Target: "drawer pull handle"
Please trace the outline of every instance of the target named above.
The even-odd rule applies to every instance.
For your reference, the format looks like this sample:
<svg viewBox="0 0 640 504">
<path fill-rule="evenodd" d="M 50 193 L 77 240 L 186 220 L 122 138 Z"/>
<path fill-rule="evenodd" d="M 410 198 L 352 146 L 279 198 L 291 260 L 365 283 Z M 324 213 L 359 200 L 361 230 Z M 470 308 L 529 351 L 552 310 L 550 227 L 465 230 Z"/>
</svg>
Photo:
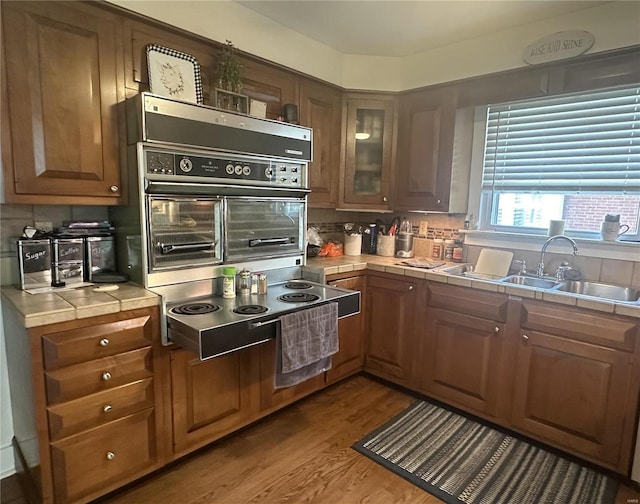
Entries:
<svg viewBox="0 0 640 504">
<path fill-rule="evenodd" d="M 107 372 L 103 372 L 102 376 L 102 380 L 105 381 L 107 381 L 111 379 L 112 377 L 111 373 Z"/>
<path fill-rule="evenodd" d="M 104 338 L 100 340 L 100 346 L 104 347 L 108 346 L 110 342 L 109 340 L 110 339 Z"/>
<path fill-rule="evenodd" d="M 113 460 L 115 457 L 115 453 L 110 451 L 106 453 L 106 456 L 107 460 Z"/>
<path fill-rule="evenodd" d="M 522 338 L 524 341 L 528 341 L 529 340 L 529 336 L 527 334 L 523 334 L 522 337 Z"/>
<path fill-rule="evenodd" d="M 105 405 L 103 408 L 103 412 L 106 413 L 110 412 L 112 410 L 112 406 L 110 405 Z"/>
<path fill-rule="evenodd" d="M 414 289 L 414 286 L 413 285 L 409 285 L 408 288 L 409 292 L 410 291 Z"/>
<path fill-rule="evenodd" d="M 494 329 L 494 333 L 498 333 L 500 332 L 500 328 L 497 326 L 495 326 Z"/>
</svg>

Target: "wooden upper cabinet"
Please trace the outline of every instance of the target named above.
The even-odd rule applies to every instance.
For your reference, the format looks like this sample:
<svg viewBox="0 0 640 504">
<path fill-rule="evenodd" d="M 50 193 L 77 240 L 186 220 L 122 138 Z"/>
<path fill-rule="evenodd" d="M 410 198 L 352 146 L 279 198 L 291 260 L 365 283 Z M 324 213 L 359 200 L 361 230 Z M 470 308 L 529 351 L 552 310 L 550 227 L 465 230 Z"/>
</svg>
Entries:
<svg viewBox="0 0 640 504">
<path fill-rule="evenodd" d="M 396 195 L 394 209 L 399 210 L 424 210 L 449 211 L 449 206 L 453 153 L 453 145 L 455 122 L 455 92 L 453 86 L 444 86 L 402 96 L 399 101 L 398 154 L 395 177 Z"/>
<path fill-rule="evenodd" d="M 395 155 L 395 138 L 397 121 L 396 100 L 395 96 L 383 95 L 351 94 L 346 97 L 346 115 L 343 119 L 343 129 L 345 133 L 345 154 L 344 175 L 341 181 L 340 200 L 339 207 L 347 209 L 392 210 L 392 173 Z"/>
<path fill-rule="evenodd" d="M 11 127 L 10 145 L 2 145 L 12 150 L 12 165 L 4 165 L 5 203 L 112 205 L 124 202 L 125 192 L 122 186 L 121 168 L 124 164 L 119 145 L 121 131 L 118 104 L 124 100 L 124 90 L 121 23 L 118 17 L 98 7 L 74 2 L 2 2 L 3 43 L 6 61 L 5 80 L 8 117 L 3 116 L 2 128 Z"/>
<path fill-rule="evenodd" d="M 309 165 L 309 180 L 311 192 L 308 198 L 309 205 L 313 207 L 336 208 L 338 201 L 340 166 L 342 95 L 341 91 L 335 87 L 304 79 L 300 83 L 300 124 L 313 129 L 313 160 Z"/>
<path fill-rule="evenodd" d="M 572 62 L 568 62 L 563 69 L 563 83 L 562 92 L 584 91 L 617 86 L 636 84 L 640 81 L 640 49 L 636 48 L 619 52 L 613 55 L 609 54 L 599 55 L 587 60 Z"/>
<path fill-rule="evenodd" d="M 240 92 L 243 94 L 267 104 L 266 115 L 268 119 L 276 120 L 283 115 L 283 105 L 289 103 L 298 105 L 299 99 L 297 78 L 295 74 L 242 55 L 239 59 L 242 66 L 241 73 L 242 88 Z"/>
</svg>

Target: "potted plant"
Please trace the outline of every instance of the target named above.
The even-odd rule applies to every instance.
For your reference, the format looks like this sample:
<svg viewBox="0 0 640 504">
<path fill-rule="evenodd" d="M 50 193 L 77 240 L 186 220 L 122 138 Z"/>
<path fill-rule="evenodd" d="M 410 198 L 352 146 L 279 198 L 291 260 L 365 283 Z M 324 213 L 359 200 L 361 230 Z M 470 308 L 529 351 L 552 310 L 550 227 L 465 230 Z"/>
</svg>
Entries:
<svg viewBox="0 0 640 504">
<path fill-rule="evenodd" d="M 216 71 L 218 84 L 221 89 L 231 91 L 235 93 L 239 93 L 242 87 L 240 74 L 241 68 L 236 53 L 236 49 L 230 40 L 226 40 L 219 53 Z"/>
</svg>

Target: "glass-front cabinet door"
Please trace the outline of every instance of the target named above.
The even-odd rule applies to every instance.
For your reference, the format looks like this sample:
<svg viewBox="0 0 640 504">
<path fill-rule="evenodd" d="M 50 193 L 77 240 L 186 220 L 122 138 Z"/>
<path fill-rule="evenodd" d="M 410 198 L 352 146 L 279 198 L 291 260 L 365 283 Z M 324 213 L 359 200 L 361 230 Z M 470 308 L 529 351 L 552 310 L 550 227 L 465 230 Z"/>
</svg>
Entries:
<svg viewBox="0 0 640 504">
<path fill-rule="evenodd" d="M 395 119 L 395 102 L 393 97 L 370 98 L 348 97 L 347 108 L 345 174 L 341 205 L 345 208 L 374 209 L 383 210 L 391 209 L 391 176 Z"/>
</svg>

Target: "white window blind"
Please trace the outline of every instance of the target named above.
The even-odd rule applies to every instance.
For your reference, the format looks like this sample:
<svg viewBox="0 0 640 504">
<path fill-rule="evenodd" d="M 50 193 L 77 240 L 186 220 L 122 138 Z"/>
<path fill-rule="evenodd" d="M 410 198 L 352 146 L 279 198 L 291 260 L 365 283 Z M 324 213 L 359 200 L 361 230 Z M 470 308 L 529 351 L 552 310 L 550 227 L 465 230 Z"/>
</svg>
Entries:
<svg viewBox="0 0 640 504">
<path fill-rule="evenodd" d="M 576 95 L 569 95 L 489 106 L 483 173 L 483 190 L 497 192 L 640 194 L 640 85 Z"/>
</svg>

